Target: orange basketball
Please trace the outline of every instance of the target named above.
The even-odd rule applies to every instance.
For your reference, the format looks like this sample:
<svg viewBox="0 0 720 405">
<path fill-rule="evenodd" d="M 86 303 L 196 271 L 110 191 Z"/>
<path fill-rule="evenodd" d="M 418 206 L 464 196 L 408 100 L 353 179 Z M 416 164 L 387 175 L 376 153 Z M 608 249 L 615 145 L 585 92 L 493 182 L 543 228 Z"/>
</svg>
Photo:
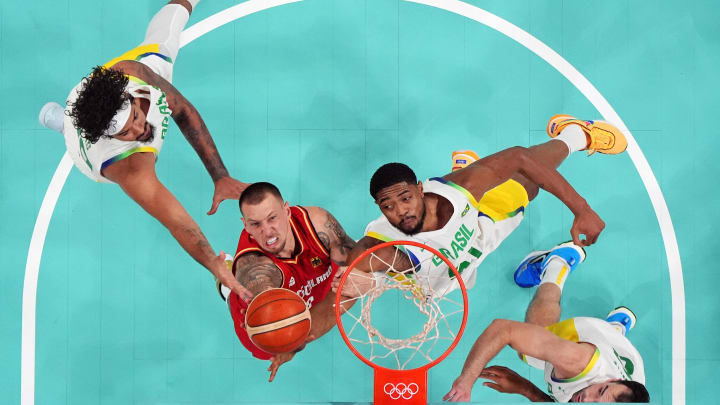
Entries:
<svg viewBox="0 0 720 405">
<path fill-rule="evenodd" d="M 257 295 L 250 303 L 246 312 L 246 330 L 251 341 L 261 349 L 269 353 L 275 354 L 293 351 L 304 343 L 309 333 L 311 323 L 310 314 L 303 299 L 291 290 L 280 288 L 273 288 Z"/>
</svg>

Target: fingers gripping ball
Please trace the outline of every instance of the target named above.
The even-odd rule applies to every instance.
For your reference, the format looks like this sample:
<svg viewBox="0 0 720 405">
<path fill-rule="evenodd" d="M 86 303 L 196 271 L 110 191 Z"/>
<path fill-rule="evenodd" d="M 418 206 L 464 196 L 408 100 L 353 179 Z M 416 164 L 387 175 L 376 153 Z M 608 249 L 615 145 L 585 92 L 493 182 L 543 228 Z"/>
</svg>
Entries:
<svg viewBox="0 0 720 405">
<path fill-rule="evenodd" d="M 296 349 L 304 343 L 309 333 L 311 322 L 310 313 L 304 301 L 295 293 L 287 289 L 279 288 L 274 288 L 258 294 L 250 303 L 246 312 L 246 330 L 251 341 L 262 350 L 274 354 L 290 352 Z"/>
</svg>

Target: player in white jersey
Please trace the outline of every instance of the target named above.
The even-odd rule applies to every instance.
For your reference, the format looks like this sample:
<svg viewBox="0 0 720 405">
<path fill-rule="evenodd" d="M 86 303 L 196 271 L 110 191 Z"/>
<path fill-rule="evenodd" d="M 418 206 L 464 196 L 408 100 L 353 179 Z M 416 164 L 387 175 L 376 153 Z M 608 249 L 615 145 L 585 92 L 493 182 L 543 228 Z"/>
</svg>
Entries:
<svg viewBox="0 0 720 405">
<path fill-rule="evenodd" d="M 418 182 L 413 171 L 402 163 L 389 163 L 379 168 L 371 178 L 370 193 L 383 214 L 367 226 L 366 232 L 348 257 L 349 263 L 369 247 L 391 240 L 409 240 L 416 241 L 437 249 L 454 264 L 469 288 L 474 284 L 477 266 L 522 222 L 525 209 L 541 188 L 550 192 L 562 201 L 576 216 L 570 232 L 575 243 L 586 246 L 594 243 L 604 227 L 604 223 L 588 204 L 556 170 L 570 153 L 583 150 L 593 153 L 618 154 L 625 150 L 627 143 L 622 133 L 615 127 L 605 122 L 582 121 L 566 115 L 557 115 L 550 120 L 547 130 L 553 140 L 529 148 L 513 147 L 468 164 L 473 159 L 472 152 L 455 156 L 453 167 L 458 169 L 444 176 Z M 456 288 L 457 282 L 443 261 L 423 249 L 405 245 L 405 252 L 416 269 L 416 273 L 430 285 L 430 294 L 441 295 Z M 363 276 L 349 276 L 353 282 L 347 283 L 343 295 L 354 296 L 362 292 Z M 357 264 L 355 272 L 385 270 L 370 267 L 368 262 Z"/>
<path fill-rule="evenodd" d="M 616 308 L 604 319 L 585 317 L 576 317 L 559 322 L 562 289 L 568 276 L 585 258 L 585 251 L 571 242 L 565 242 L 548 251 L 533 252 L 525 258 L 516 271 L 516 280 L 521 287 L 539 286 L 526 314 L 525 322 L 497 319 L 490 324 L 473 345 L 461 373 L 444 399 L 456 402 L 470 400 L 473 386 L 478 377 L 491 380 L 482 384 L 500 392 L 520 394 L 535 402 L 649 402 L 649 395 L 645 386 L 644 363 L 639 353 L 625 336 L 636 323 L 635 315 L 625 307 Z M 508 368 L 499 366 L 486 367 L 487 363 L 507 345 L 518 351 L 527 363 L 545 371 L 548 394 L 543 392 L 530 382 Z"/>
<path fill-rule="evenodd" d="M 211 209 L 207 214 L 213 214 L 223 199 L 238 199 L 242 191 L 248 185 L 231 178 L 222 161 L 212 138 L 200 115 L 190 102 L 171 84 L 174 62 L 179 50 L 180 35 L 193 9 L 200 0 L 172 0 L 154 15 L 147 29 L 144 41 L 137 47 L 103 65 L 98 66 L 71 91 L 64 107 L 54 102 L 48 103 L 40 110 L 40 124 L 64 134 L 68 153 L 77 168 L 89 178 L 98 182 L 117 183 L 129 196 L 166 227 L 185 250 L 196 260 L 211 271 L 217 279 L 245 299 L 249 299 L 251 295 L 232 275 L 225 265 L 224 254 L 216 255 L 199 227 L 173 195 L 157 178 L 155 164 L 165 138 L 170 118 L 174 120 L 181 131 L 203 162 L 215 185 Z"/>
</svg>

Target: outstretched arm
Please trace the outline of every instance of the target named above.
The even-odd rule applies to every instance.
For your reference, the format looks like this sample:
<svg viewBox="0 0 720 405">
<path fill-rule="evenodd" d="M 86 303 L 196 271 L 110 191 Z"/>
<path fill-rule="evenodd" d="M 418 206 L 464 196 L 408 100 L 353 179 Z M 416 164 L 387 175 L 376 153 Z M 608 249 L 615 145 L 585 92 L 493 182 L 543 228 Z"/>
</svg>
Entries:
<svg viewBox="0 0 720 405">
<path fill-rule="evenodd" d="M 574 214 L 575 218 L 571 231 L 574 243 L 580 246 L 587 246 L 594 243 L 605 225 L 598 215 L 592 210 L 588 204 L 556 170 L 543 165 L 533 159 L 525 147 L 512 147 L 481 159 L 462 169 L 449 174 L 443 177 L 465 188 L 478 200 L 483 197 L 484 193 L 510 179 L 516 173 L 521 173 L 540 187 L 553 194 L 565 204 Z M 586 240 L 581 241 L 580 234 L 586 235 Z"/>
<path fill-rule="evenodd" d="M 155 172 L 155 156 L 151 153 L 135 153 L 127 158 L 112 164 L 103 171 L 104 176 L 120 185 L 123 190 L 145 210 L 164 225 L 188 254 L 205 267 L 222 283 L 239 295 L 243 300 L 249 300 L 252 296 L 232 275 L 225 265 L 224 260 L 224 253 L 217 256 L 199 227 L 186 211 L 180 203 L 158 179 Z"/>
<path fill-rule="evenodd" d="M 207 127 L 199 113 L 191 103 L 170 83 L 157 74 L 144 64 L 133 61 L 122 61 L 112 67 L 122 72 L 139 78 L 151 85 L 158 87 L 165 93 L 169 107 L 172 111 L 172 116 L 184 136 L 199 156 L 215 185 L 215 190 L 211 208 L 208 214 L 216 212 L 219 203 L 225 199 L 239 199 L 240 194 L 248 185 L 230 177 Z"/>
<path fill-rule="evenodd" d="M 454 401 L 469 401 L 472 387 L 489 361 L 497 355 L 504 346 L 510 346 L 519 352 L 553 364 L 556 374 L 562 378 L 570 378 L 582 372 L 592 357 L 595 351 L 594 346 L 584 343 L 578 344 L 558 337 L 541 326 L 527 323 L 499 319 L 495 319 L 482 333 L 473 346 L 463 367 L 462 373 L 455 381 L 452 388 L 443 399 Z"/>
</svg>

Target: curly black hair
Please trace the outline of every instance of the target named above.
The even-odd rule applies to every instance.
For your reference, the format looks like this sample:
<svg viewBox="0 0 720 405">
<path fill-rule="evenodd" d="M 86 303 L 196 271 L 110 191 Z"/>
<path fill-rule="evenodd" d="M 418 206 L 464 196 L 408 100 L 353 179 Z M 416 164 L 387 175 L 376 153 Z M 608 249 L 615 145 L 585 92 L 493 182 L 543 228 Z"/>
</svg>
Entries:
<svg viewBox="0 0 720 405">
<path fill-rule="evenodd" d="M 82 136 L 92 143 L 96 143 L 110 126 L 114 116 L 129 97 L 125 91 L 128 81 L 128 77 L 116 70 L 106 68 L 102 66 L 95 66 L 89 76 L 82 79 L 82 85 L 79 90 L 77 99 L 69 104 L 72 108 L 68 114 L 73 119 L 73 124 L 83 132 Z"/>
</svg>

